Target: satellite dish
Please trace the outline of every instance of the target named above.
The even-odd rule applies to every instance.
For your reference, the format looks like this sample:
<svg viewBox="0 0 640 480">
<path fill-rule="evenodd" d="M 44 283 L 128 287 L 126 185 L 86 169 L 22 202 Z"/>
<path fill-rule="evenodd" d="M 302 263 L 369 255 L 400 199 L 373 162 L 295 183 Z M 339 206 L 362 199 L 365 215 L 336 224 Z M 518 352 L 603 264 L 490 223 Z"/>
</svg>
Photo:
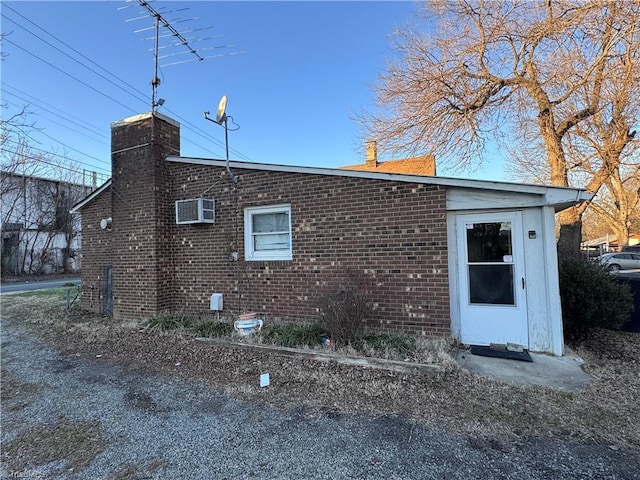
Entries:
<svg viewBox="0 0 640 480">
<path fill-rule="evenodd" d="M 225 111 L 226 110 L 227 98 L 226 96 L 222 96 L 222 97 L 219 103 L 216 115 L 216 123 L 220 123 L 226 120 L 226 116 Z"/>
</svg>

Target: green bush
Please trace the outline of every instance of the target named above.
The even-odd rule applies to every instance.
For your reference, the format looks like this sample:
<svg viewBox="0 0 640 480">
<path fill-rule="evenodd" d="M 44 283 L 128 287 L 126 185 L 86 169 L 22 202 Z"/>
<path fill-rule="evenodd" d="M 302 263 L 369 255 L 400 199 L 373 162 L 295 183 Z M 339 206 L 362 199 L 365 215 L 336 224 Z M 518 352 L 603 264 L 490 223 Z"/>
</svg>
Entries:
<svg viewBox="0 0 640 480">
<path fill-rule="evenodd" d="M 293 348 L 309 346 L 313 346 L 321 344 L 322 337 L 326 332 L 319 324 L 271 324 L 262 328 L 260 334 L 263 339 L 276 345 Z"/>
<path fill-rule="evenodd" d="M 212 320 L 203 320 L 193 324 L 191 327 L 191 331 L 198 337 L 220 337 L 231 336 L 233 330 L 232 326 L 228 323 Z"/>
<path fill-rule="evenodd" d="M 148 319 L 145 323 L 145 329 L 150 332 L 180 330 L 191 332 L 197 336 L 202 337 L 213 337 L 230 336 L 232 332 L 232 326 L 228 323 L 219 321 L 204 317 L 195 316 L 182 312 L 166 311 L 160 313 L 155 316 Z"/>
<path fill-rule="evenodd" d="M 590 330 L 594 328 L 618 329 L 628 320 L 633 309 L 633 299 L 631 291 L 628 285 L 619 284 L 611 274 L 600 264 L 577 258 L 561 259 L 559 270 L 560 275 L 559 279 L 565 338 L 571 341 L 580 341 L 587 337 Z"/>
<path fill-rule="evenodd" d="M 193 323 L 193 318 L 184 313 L 178 312 L 162 312 L 157 315 L 148 319 L 145 324 L 145 329 L 152 332 L 159 331 L 165 331 L 183 329 L 187 329 L 191 327 Z"/>
</svg>

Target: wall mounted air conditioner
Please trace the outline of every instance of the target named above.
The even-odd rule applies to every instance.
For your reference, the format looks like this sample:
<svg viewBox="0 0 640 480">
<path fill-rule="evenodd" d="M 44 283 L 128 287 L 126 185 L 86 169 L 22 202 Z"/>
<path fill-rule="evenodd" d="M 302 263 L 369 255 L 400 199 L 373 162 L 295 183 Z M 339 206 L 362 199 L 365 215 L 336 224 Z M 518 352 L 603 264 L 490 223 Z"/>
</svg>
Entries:
<svg viewBox="0 0 640 480">
<path fill-rule="evenodd" d="M 179 200 L 175 202 L 176 220 L 176 224 L 182 224 L 209 223 L 215 223 L 215 203 L 214 199 L 197 198 L 193 199 Z"/>
</svg>

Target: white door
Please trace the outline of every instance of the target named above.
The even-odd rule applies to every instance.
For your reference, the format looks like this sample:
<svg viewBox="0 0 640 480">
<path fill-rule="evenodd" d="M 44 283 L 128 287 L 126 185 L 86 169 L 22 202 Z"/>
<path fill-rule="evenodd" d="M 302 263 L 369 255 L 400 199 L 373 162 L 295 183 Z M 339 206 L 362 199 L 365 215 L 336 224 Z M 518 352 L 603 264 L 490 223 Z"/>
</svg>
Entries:
<svg viewBox="0 0 640 480">
<path fill-rule="evenodd" d="M 458 255 L 461 340 L 464 344 L 481 345 L 515 343 L 528 349 L 528 326 L 525 288 L 526 284 L 524 268 L 524 248 L 521 212 L 503 212 L 484 214 L 463 214 L 456 216 L 456 226 Z"/>
</svg>

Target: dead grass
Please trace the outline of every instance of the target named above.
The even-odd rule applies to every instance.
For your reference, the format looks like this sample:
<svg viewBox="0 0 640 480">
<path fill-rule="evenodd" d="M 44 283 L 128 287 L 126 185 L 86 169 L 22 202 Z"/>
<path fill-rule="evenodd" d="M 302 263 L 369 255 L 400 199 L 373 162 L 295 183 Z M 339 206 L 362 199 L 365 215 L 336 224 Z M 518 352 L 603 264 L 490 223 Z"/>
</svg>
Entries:
<svg viewBox="0 0 640 480">
<path fill-rule="evenodd" d="M 409 375 L 319 362 L 302 358 L 289 358 L 257 351 L 243 350 L 195 341 L 191 334 L 145 332 L 138 323 L 121 324 L 85 312 L 75 311 L 69 313 L 55 305 L 12 299 L 3 303 L 3 319 L 29 323 L 40 335 L 63 353 L 85 355 L 93 359 L 99 353 L 104 358 L 136 368 L 202 379 L 238 398 L 257 401 L 276 408 L 301 409 L 310 416 L 332 413 L 364 413 L 374 415 L 403 415 L 418 423 L 431 423 L 502 444 L 509 442 L 515 445 L 532 437 L 543 438 L 557 437 L 582 443 L 591 442 L 633 452 L 640 448 L 640 378 L 637 353 L 640 346 L 640 335 L 597 330 L 576 352 L 585 360 L 585 370 L 593 376 L 593 382 L 585 392 L 573 394 L 543 388 L 506 384 L 470 375 L 460 369 L 450 354 L 453 343 L 445 339 L 418 339 L 419 347 L 412 361 L 431 362 L 444 366 L 442 372 L 434 376 Z M 265 389 L 259 387 L 259 375 L 266 372 L 271 374 L 271 386 Z"/>
<path fill-rule="evenodd" d="M 82 469 L 89 465 L 105 447 L 105 442 L 100 424 L 96 422 L 72 422 L 62 416 L 55 424 L 35 427 L 22 432 L 12 441 L 3 446 L 3 456 L 8 467 L 15 471 L 21 471 L 35 465 L 43 465 L 55 461 L 65 461 L 65 468 Z"/>
<path fill-rule="evenodd" d="M 316 352 L 330 352 L 350 356 L 360 356 L 380 358 L 391 360 L 440 365 L 447 369 L 455 369 L 460 368 L 451 355 L 457 348 L 456 342 L 450 337 L 408 337 L 415 345 L 407 352 L 400 351 L 392 345 L 386 348 L 378 346 L 372 346 L 362 341 L 363 346 L 358 350 L 351 345 L 330 347 L 320 344 L 309 346 L 297 347 Z M 248 344 L 267 345 L 273 345 L 272 336 L 256 335 L 242 337 L 232 333 L 230 339 Z M 273 327 L 277 328 L 290 326 L 291 322 L 271 317 L 266 328 Z M 311 324 L 303 323 L 296 325 L 299 330 L 308 330 L 310 332 L 314 330 Z M 300 343 L 299 338 L 303 332 L 294 332 L 294 343 Z M 304 339 L 311 344 L 309 332 Z M 381 335 L 391 337 L 398 337 L 402 339 L 402 335 Z M 306 326 L 304 329 L 300 329 L 300 325 Z"/>
</svg>

